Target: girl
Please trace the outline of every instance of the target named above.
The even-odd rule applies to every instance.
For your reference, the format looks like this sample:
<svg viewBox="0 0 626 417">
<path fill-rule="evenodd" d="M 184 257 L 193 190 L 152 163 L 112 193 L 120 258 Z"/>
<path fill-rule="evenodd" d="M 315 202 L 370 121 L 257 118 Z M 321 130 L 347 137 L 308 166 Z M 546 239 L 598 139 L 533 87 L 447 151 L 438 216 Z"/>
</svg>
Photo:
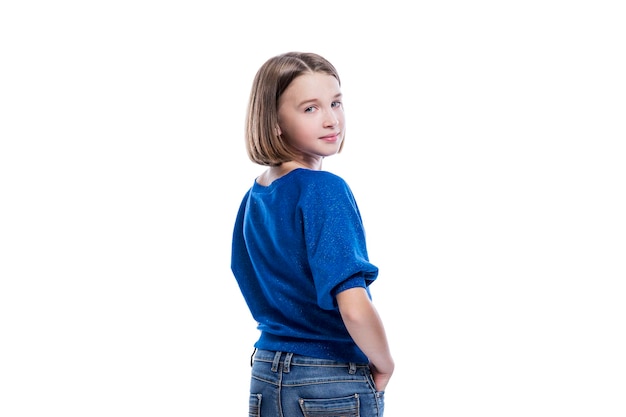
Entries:
<svg viewBox="0 0 626 417">
<path fill-rule="evenodd" d="M 384 408 L 384 391 L 394 370 L 394 365 L 381 319 L 371 301 L 369 286 L 378 276 L 378 268 L 369 262 L 363 226 L 358 207 L 349 187 L 343 179 L 321 169 L 324 158 L 342 151 L 345 132 L 345 121 L 339 75 L 331 63 L 317 54 L 292 52 L 273 57 L 263 64 L 255 76 L 249 102 L 246 131 L 246 148 L 251 161 L 269 167 L 255 181 L 244 197 L 237 215 L 233 235 L 231 267 L 246 302 L 262 334 L 254 346 L 248 415 L 257 417 L 340 416 L 382 417 Z"/>
</svg>

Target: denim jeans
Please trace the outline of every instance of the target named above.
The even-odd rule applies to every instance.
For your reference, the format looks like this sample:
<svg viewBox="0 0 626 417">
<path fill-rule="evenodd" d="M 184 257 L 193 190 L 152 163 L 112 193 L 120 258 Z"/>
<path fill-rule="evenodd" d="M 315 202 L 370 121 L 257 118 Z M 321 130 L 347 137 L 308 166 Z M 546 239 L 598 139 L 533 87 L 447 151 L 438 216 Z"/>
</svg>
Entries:
<svg viewBox="0 0 626 417">
<path fill-rule="evenodd" d="M 291 353 L 257 350 L 254 354 L 252 366 L 249 405 L 249 417 L 382 417 L 384 409 L 384 393 L 376 390 L 368 364 L 344 363 L 298 355 Z"/>
</svg>

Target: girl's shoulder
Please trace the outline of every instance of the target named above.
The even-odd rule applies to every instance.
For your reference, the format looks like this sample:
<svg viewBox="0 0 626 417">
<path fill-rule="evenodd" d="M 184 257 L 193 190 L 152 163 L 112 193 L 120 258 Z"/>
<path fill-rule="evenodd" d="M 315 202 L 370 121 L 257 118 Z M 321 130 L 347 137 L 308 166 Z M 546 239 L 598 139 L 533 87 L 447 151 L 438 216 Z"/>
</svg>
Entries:
<svg viewBox="0 0 626 417">
<path fill-rule="evenodd" d="M 306 199 L 328 203 L 332 201 L 348 201 L 352 202 L 354 199 L 351 189 L 345 180 L 338 175 L 327 171 L 301 169 L 294 173 L 294 181 L 298 183 L 297 187 L 300 191 L 300 197 Z"/>
<path fill-rule="evenodd" d="M 293 171 L 295 179 L 296 177 L 299 181 L 313 185 L 317 185 L 326 187 L 327 186 L 334 187 L 332 186 L 347 187 L 347 183 L 343 178 L 338 175 L 328 171 L 318 170 L 298 169 Z"/>
</svg>

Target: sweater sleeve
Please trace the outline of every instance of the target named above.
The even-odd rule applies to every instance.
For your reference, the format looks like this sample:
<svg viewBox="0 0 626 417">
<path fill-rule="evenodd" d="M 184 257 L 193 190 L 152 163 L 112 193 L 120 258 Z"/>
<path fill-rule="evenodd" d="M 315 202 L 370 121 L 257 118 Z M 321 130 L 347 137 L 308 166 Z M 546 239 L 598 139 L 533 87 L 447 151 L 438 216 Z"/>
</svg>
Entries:
<svg viewBox="0 0 626 417">
<path fill-rule="evenodd" d="M 257 294 L 261 291 L 259 283 L 255 276 L 249 253 L 245 243 L 244 232 L 244 218 L 247 204 L 250 193 L 249 190 L 245 195 L 240 205 L 237 215 L 233 232 L 231 259 L 231 269 L 237 279 L 238 284 L 246 301 L 250 307 L 254 316 L 256 312 L 257 301 L 249 295 L 252 294 Z"/>
<path fill-rule="evenodd" d="M 357 286 L 366 287 L 374 281 L 378 274 L 378 268 L 369 262 L 366 245 L 365 232 L 359 210 L 351 190 L 345 181 L 336 175 L 326 172 L 319 172 L 320 178 L 310 184 L 301 205 L 308 258 L 317 293 L 317 302 L 321 308 L 330 310 L 338 307 L 334 296 L 339 292 Z"/>
</svg>

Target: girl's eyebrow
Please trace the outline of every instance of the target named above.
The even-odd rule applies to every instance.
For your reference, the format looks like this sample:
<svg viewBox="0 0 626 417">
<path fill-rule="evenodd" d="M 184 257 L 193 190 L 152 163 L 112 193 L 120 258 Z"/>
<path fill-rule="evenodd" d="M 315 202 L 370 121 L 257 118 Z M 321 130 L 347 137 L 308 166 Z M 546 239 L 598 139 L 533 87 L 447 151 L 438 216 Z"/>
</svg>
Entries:
<svg viewBox="0 0 626 417">
<path fill-rule="evenodd" d="M 318 98 L 311 98 L 313 99 L 308 99 L 304 100 L 298 104 L 298 106 L 302 106 L 309 103 L 312 103 L 320 101 L 320 99 Z M 343 97 L 342 92 L 338 93 L 333 96 L 333 100 L 335 100 Z"/>
</svg>

